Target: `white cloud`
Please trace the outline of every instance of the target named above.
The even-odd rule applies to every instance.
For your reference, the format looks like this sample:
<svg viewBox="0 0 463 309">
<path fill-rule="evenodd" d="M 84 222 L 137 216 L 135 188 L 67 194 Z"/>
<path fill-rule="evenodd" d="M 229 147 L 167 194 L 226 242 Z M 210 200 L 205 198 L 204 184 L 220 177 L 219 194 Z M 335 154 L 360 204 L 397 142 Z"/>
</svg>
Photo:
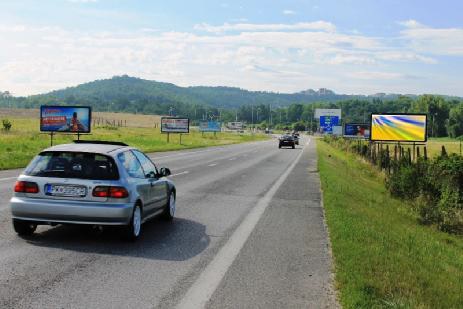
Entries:
<svg viewBox="0 0 463 309">
<path fill-rule="evenodd" d="M 418 52 L 436 55 L 442 55 L 463 56 L 463 28 L 434 28 L 423 25 L 413 20 L 409 20 L 399 23 L 406 28 L 400 32 L 402 37 L 412 49 Z"/>
<path fill-rule="evenodd" d="M 296 12 L 292 10 L 286 9 L 281 12 L 285 15 L 296 15 Z"/>
<path fill-rule="evenodd" d="M 232 24 L 226 23 L 220 26 L 213 26 L 209 24 L 205 23 L 195 25 L 195 29 L 197 30 L 216 33 L 230 32 L 233 31 L 237 32 L 252 31 L 293 31 L 316 30 L 330 32 L 336 31 L 336 27 L 332 23 L 324 21 L 317 21 L 315 22 L 304 22 L 292 24 L 258 24 L 244 23 Z"/>
<path fill-rule="evenodd" d="M 366 80 L 400 80 L 406 78 L 406 75 L 399 73 L 393 72 L 371 71 L 357 71 L 355 72 L 347 73 L 346 76 L 357 79 Z"/>
<path fill-rule="evenodd" d="M 419 28 L 424 26 L 415 20 L 411 19 L 410 20 L 402 21 L 398 22 L 398 24 L 404 26 L 408 28 Z"/>
<path fill-rule="evenodd" d="M 33 27 L 26 25 L 0 25 L 0 46 L 10 46 L 0 54 L 0 90 L 9 90 L 16 94 L 33 94 L 73 85 L 87 81 L 125 74 L 184 85 L 229 85 L 255 90 L 267 90 L 291 92 L 309 88 L 327 87 L 346 92 L 359 91 L 363 93 L 368 92 L 389 91 L 418 92 L 405 87 L 426 87 L 422 82 L 413 84 L 417 73 L 402 72 L 397 62 L 424 65 L 439 64 L 435 57 L 408 47 L 401 48 L 382 38 L 339 32 L 333 24 L 323 21 L 291 24 L 246 24 L 242 23 L 213 26 L 204 24 L 194 27 L 205 32 L 164 32 L 153 29 L 141 29 L 137 31 L 115 32 L 90 32 L 72 31 L 54 27 Z M 407 38 L 402 34 L 401 40 L 408 42 Z"/>
</svg>

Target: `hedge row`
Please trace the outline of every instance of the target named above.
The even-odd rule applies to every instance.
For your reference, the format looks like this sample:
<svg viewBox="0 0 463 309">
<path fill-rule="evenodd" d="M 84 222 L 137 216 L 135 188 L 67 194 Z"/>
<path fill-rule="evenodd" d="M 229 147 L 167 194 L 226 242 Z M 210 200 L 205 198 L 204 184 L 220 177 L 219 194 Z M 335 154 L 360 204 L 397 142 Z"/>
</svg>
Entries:
<svg viewBox="0 0 463 309">
<path fill-rule="evenodd" d="M 443 146 L 440 155 L 431 159 L 426 156 L 426 147 L 421 151 L 394 145 L 385 145 L 333 137 L 325 137 L 325 141 L 343 150 L 358 154 L 385 172 L 385 178 L 386 186 L 392 196 L 411 201 L 420 218 L 421 222 L 425 224 L 435 224 L 440 230 L 451 233 L 463 234 L 463 156 L 455 154 L 448 155 Z"/>
</svg>

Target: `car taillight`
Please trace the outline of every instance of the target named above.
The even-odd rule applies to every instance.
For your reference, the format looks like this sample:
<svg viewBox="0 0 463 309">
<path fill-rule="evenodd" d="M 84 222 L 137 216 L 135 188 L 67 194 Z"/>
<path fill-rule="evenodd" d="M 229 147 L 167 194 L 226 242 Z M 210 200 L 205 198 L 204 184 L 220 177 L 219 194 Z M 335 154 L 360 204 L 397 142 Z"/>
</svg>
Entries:
<svg viewBox="0 0 463 309">
<path fill-rule="evenodd" d="M 129 196 L 129 194 L 127 190 L 123 187 L 110 187 L 110 197 L 115 198 L 125 198 Z"/>
<path fill-rule="evenodd" d="M 96 186 L 91 194 L 95 197 L 102 197 L 121 198 L 127 198 L 129 195 L 128 191 L 123 187 L 109 186 Z"/>
<path fill-rule="evenodd" d="M 15 184 L 14 191 L 18 193 L 32 193 L 34 194 L 39 192 L 39 189 L 37 184 L 33 182 L 21 181 L 17 181 Z"/>
</svg>

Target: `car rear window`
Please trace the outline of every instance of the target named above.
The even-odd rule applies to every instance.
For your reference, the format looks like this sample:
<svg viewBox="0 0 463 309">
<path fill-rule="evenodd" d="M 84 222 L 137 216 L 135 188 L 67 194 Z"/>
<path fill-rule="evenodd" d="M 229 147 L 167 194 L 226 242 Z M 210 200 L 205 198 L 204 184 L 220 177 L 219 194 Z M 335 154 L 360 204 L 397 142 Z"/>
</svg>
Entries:
<svg viewBox="0 0 463 309">
<path fill-rule="evenodd" d="M 25 174 L 30 176 L 45 177 L 70 178 L 97 180 L 115 180 L 119 179 L 119 175 L 116 164 L 112 158 L 101 154 L 78 152 L 43 152 L 36 156 L 25 170 Z"/>
</svg>

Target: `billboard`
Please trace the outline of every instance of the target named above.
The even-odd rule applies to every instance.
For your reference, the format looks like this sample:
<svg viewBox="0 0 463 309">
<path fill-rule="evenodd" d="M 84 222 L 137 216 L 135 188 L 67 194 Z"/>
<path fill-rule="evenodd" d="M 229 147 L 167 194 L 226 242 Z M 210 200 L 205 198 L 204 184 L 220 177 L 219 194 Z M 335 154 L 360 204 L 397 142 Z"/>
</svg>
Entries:
<svg viewBox="0 0 463 309">
<path fill-rule="evenodd" d="M 228 129 L 233 130 L 242 130 L 244 126 L 243 123 L 244 122 L 228 122 L 227 127 Z"/>
<path fill-rule="evenodd" d="M 200 123 L 199 130 L 202 132 L 220 132 L 221 130 L 221 122 L 215 121 L 201 121 Z"/>
<path fill-rule="evenodd" d="M 318 119 L 323 116 L 334 116 L 339 118 L 337 119 L 342 119 L 341 114 L 341 109 L 321 109 L 317 108 L 316 110 L 315 108 L 315 118 Z"/>
<path fill-rule="evenodd" d="M 189 133 L 189 119 L 187 118 L 165 117 L 161 117 L 161 132 L 164 133 Z"/>
<path fill-rule="evenodd" d="M 347 137 L 368 138 L 370 137 L 370 125 L 365 123 L 348 123 L 344 125 L 344 136 Z"/>
<path fill-rule="evenodd" d="M 370 140 L 375 141 L 386 141 L 409 142 L 425 142 L 427 139 L 427 114 L 371 114 L 371 135 Z"/>
<path fill-rule="evenodd" d="M 339 117 L 335 116 L 320 116 L 320 128 L 321 128 L 323 133 L 333 134 L 333 126 L 338 126 L 339 122 Z"/>
<path fill-rule="evenodd" d="M 91 129 L 91 107 L 77 106 L 40 106 L 40 131 L 45 132 L 60 132 L 83 133 L 90 133 Z"/>
</svg>

